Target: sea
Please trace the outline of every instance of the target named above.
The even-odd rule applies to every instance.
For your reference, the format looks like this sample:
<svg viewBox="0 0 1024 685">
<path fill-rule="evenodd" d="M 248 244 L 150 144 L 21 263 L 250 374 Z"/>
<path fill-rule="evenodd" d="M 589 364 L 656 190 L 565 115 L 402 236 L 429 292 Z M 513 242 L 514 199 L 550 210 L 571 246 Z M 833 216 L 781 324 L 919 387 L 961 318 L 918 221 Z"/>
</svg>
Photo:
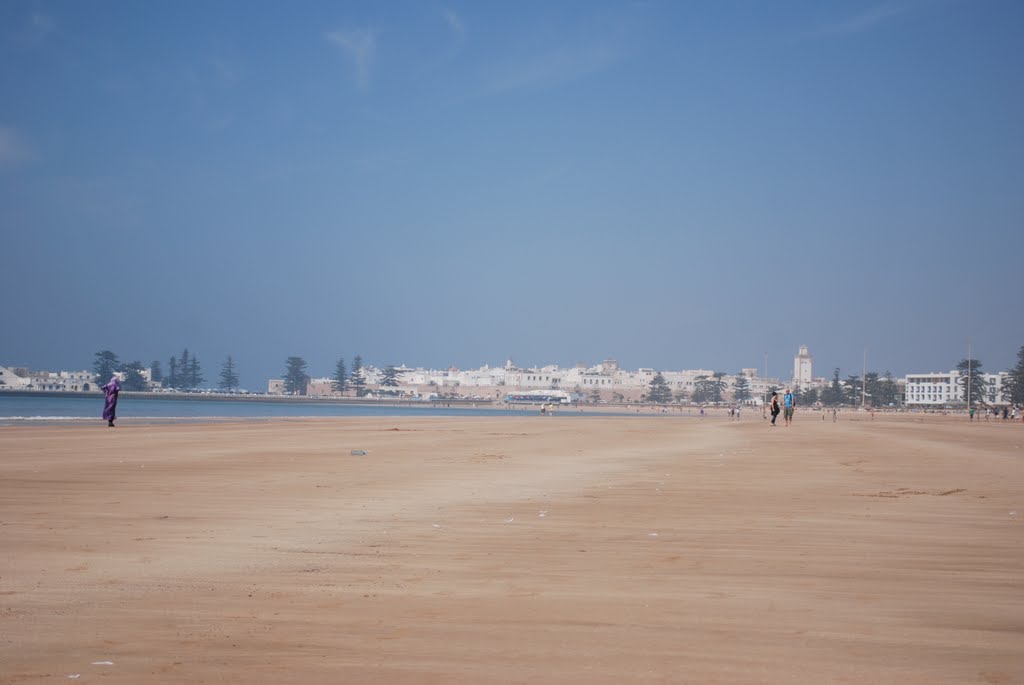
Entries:
<svg viewBox="0 0 1024 685">
<path fill-rule="evenodd" d="M 334 417 L 501 416 L 519 416 L 539 414 L 539 408 L 527 405 L 508 408 L 486 404 L 475 406 L 470 405 L 448 406 L 433 403 L 417 405 L 387 403 L 343 404 L 309 401 L 247 401 L 187 399 L 140 399 L 122 395 L 117 406 L 118 419 L 133 423 L 178 423 L 212 422 L 238 419 L 258 421 L 279 418 Z M 15 395 L 7 396 L 0 393 L 0 426 L 34 423 L 49 423 L 101 421 L 104 399 L 101 394 L 84 397 Z M 608 416 L 614 413 L 582 411 L 578 408 L 565 407 L 557 410 L 555 415 L 576 416 Z"/>
</svg>

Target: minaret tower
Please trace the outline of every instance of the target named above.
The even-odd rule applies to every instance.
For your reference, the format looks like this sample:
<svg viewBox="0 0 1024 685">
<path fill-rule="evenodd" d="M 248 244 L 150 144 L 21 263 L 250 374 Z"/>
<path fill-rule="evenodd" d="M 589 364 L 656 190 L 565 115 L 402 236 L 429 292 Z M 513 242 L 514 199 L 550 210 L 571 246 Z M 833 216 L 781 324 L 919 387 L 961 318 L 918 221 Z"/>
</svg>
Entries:
<svg viewBox="0 0 1024 685">
<path fill-rule="evenodd" d="M 793 382 L 796 387 L 805 387 L 811 384 L 813 377 L 812 369 L 813 363 L 813 358 L 809 353 L 807 345 L 803 345 L 799 347 L 799 352 L 794 359 L 794 367 Z"/>
</svg>

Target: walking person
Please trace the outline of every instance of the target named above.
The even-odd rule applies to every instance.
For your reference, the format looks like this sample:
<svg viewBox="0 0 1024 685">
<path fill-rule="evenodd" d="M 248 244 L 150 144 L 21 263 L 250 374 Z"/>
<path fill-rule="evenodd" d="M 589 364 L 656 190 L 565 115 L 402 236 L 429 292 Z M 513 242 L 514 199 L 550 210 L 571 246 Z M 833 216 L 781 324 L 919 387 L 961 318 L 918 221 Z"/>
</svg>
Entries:
<svg viewBox="0 0 1024 685">
<path fill-rule="evenodd" d="M 783 397 L 784 411 L 784 421 L 786 428 L 791 425 L 795 408 L 796 402 L 795 396 L 788 387 Z"/>
<path fill-rule="evenodd" d="M 105 393 L 105 403 L 102 418 L 108 421 L 108 427 L 114 427 L 114 422 L 116 418 L 116 409 L 120 388 L 120 384 L 116 376 L 113 376 L 108 383 L 101 388 Z"/>
<path fill-rule="evenodd" d="M 773 391 L 772 394 L 770 406 L 771 420 L 771 426 L 776 426 L 777 417 L 780 412 L 780 405 L 777 391 Z"/>
</svg>

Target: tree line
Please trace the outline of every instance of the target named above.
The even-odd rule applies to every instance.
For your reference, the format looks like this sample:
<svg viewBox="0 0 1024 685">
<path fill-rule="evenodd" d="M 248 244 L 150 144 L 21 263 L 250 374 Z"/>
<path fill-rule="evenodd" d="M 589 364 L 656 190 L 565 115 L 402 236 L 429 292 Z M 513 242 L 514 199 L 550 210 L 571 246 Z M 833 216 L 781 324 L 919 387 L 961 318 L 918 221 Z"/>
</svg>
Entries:
<svg viewBox="0 0 1024 685">
<path fill-rule="evenodd" d="M 342 394 L 351 389 L 358 398 L 367 395 L 367 379 L 363 358 L 358 354 L 353 358 L 351 369 L 347 367 L 344 357 L 338 359 L 331 379 L 332 391 Z M 306 395 L 310 378 L 307 372 L 307 362 L 300 356 L 290 356 L 286 361 L 284 379 L 284 390 L 290 394 Z M 399 384 L 402 371 L 390 364 L 381 371 L 380 385 L 385 388 L 396 388 Z"/>
<path fill-rule="evenodd" d="M 185 347 L 180 356 L 173 356 L 169 359 L 167 376 L 163 375 L 163 369 L 159 360 L 153 360 L 150 365 L 150 379 L 154 384 L 159 383 L 168 388 L 187 391 L 199 389 L 206 381 L 199 358 Z M 122 362 L 116 353 L 109 350 L 102 350 L 95 353 L 92 370 L 97 385 L 103 385 L 116 373 L 122 373 L 122 389 L 129 391 L 145 391 L 150 389 L 144 374 L 145 366 L 139 361 Z M 222 364 L 218 385 L 220 389 L 230 392 L 239 389 L 239 378 L 233 357 L 229 355 Z"/>
</svg>

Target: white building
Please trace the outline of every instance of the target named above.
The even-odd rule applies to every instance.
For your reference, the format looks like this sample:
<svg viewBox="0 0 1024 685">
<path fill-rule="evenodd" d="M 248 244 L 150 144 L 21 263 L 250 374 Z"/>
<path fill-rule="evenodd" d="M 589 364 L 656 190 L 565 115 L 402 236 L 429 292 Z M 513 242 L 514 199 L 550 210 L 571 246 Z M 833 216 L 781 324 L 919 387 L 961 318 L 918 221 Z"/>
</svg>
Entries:
<svg viewBox="0 0 1024 685">
<path fill-rule="evenodd" d="M 0 389 L 27 389 L 32 383 L 28 369 L 5 367 L 0 367 Z"/>
<path fill-rule="evenodd" d="M 794 358 L 793 384 L 799 388 L 811 386 L 813 379 L 813 358 L 810 354 L 806 345 L 800 345 L 798 354 Z"/>
<path fill-rule="evenodd" d="M 908 406 L 925 407 L 940 407 L 965 404 L 963 385 L 958 371 L 953 370 L 948 372 L 920 374 L 907 374 L 905 378 L 905 401 Z M 1006 400 L 1002 395 L 1003 385 L 1008 374 L 1004 372 L 993 374 L 982 374 L 985 384 L 985 389 L 972 388 L 972 397 L 977 398 L 979 402 L 989 405 L 1005 404 Z"/>
<path fill-rule="evenodd" d="M 87 370 L 77 371 L 35 371 L 23 368 L 0 367 L 0 389 L 72 392 L 85 392 L 97 390 L 98 386 L 93 373 Z"/>
<path fill-rule="evenodd" d="M 913 374 L 906 374 L 906 404 L 910 406 L 929 407 L 939 407 L 961 402 L 959 391 L 959 374 L 955 371 L 941 373 Z"/>
</svg>

